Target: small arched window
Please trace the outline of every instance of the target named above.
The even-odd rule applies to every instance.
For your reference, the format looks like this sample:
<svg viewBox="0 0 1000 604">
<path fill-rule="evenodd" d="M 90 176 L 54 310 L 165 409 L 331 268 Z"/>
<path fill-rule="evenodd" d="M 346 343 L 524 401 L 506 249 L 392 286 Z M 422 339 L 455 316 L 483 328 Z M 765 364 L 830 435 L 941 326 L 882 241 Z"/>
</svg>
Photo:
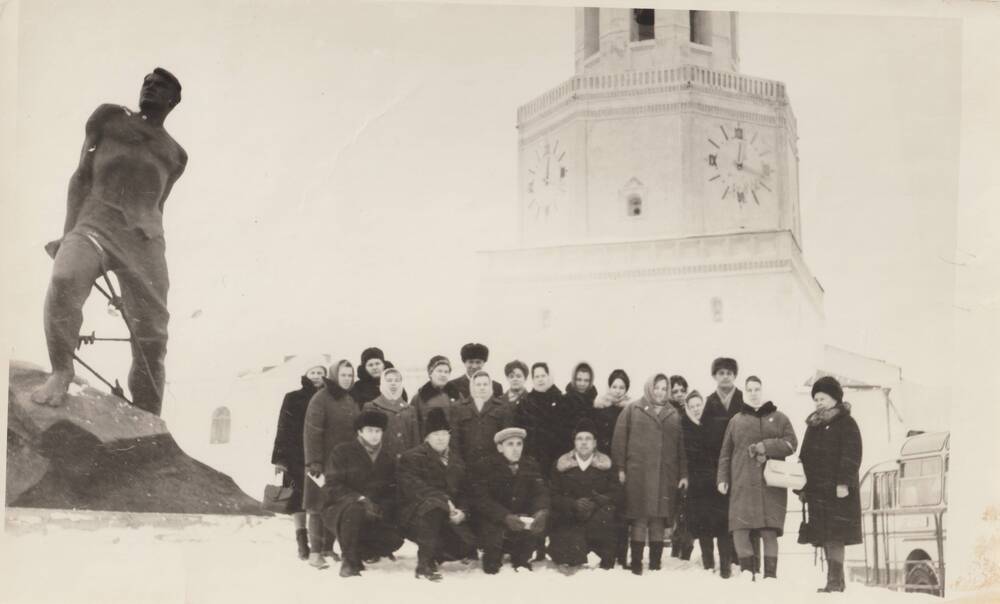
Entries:
<svg viewBox="0 0 1000 604">
<path fill-rule="evenodd" d="M 636 217 L 642 215 L 642 198 L 638 195 L 632 195 L 628 197 L 627 204 L 627 215 L 631 217 Z"/>
<path fill-rule="evenodd" d="M 723 320 L 723 303 L 720 297 L 715 297 L 711 299 L 711 308 L 712 318 L 713 322 L 717 323 L 721 323 Z"/>
<path fill-rule="evenodd" d="M 227 444 L 230 440 L 231 418 L 230 410 L 226 407 L 219 407 L 213 411 L 212 416 L 210 438 L 210 444 Z"/>
</svg>

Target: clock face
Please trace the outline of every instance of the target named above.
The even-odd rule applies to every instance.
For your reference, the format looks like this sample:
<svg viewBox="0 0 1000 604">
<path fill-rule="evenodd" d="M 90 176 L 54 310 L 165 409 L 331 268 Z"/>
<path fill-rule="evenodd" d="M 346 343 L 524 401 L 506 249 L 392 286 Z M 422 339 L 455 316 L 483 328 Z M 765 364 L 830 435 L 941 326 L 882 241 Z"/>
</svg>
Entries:
<svg viewBox="0 0 1000 604">
<path fill-rule="evenodd" d="M 708 179 L 714 186 L 721 199 L 735 201 L 740 208 L 749 203 L 759 206 L 766 202 L 773 194 L 775 179 L 771 149 L 765 145 L 759 132 L 749 129 L 738 124 L 720 124 L 707 138 L 705 160 L 707 164 Z"/>
<path fill-rule="evenodd" d="M 563 202 L 567 195 L 569 186 L 567 150 L 561 147 L 559 140 L 546 141 L 539 145 L 534 154 L 529 160 L 526 176 L 527 210 L 530 216 L 537 220 L 548 221 L 558 213 Z"/>
</svg>

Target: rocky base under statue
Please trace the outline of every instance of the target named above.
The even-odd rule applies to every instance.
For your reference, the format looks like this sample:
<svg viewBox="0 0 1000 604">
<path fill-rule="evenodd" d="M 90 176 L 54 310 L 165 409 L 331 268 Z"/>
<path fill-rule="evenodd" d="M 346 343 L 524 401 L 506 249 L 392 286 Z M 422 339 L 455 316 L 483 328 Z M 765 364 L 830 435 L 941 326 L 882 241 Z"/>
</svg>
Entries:
<svg viewBox="0 0 1000 604">
<path fill-rule="evenodd" d="M 41 406 L 31 401 L 31 394 L 47 377 L 42 368 L 12 360 L 9 375 L 7 470 L 7 506 L 141 512 L 216 514 L 270 514 L 261 510 L 259 503 L 241 491 L 231 478 L 191 458 L 180 449 L 160 418 L 128 404 L 120 399 L 87 386 L 78 377 L 60 407 Z"/>
</svg>

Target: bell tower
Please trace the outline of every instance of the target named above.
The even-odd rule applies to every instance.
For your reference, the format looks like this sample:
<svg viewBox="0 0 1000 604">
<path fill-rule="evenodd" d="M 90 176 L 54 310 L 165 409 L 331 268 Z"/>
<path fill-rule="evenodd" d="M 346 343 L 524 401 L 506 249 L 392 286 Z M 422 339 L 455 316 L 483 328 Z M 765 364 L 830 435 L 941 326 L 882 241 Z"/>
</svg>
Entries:
<svg viewBox="0 0 1000 604">
<path fill-rule="evenodd" d="M 758 231 L 787 231 L 800 246 L 797 133 L 794 116 L 783 83 L 740 74 L 738 14 L 732 12 L 610 8 L 576 8 L 575 13 L 575 76 L 518 108 L 520 243 L 528 246 L 603 241 L 624 241 L 662 237 L 684 237 Z"/>
</svg>

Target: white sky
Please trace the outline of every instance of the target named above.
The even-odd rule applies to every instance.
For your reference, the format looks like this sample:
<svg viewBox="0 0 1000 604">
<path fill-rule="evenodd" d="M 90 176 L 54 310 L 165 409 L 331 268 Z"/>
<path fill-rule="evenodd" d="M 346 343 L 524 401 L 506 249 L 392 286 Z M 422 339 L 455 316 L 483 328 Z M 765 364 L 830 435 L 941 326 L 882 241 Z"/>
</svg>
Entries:
<svg viewBox="0 0 1000 604">
<path fill-rule="evenodd" d="M 356 358 L 363 344 L 420 352 L 402 362 L 417 365 L 446 344 L 450 354 L 466 339 L 490 340 L 489 308 L 479 334 L 447 333 L 447 310 L 461 306 L 472 280 L 472 250 L 514 244 L 516 233 L 516 107 L 572 75 L 573 10 L 556 8 L 284 2 L 203 3 L 190 0 L 170 3 L 108 1 L 99 5 L 40 1 L 20 4 L 16 200 L 5 249 L 20 262 L 6 285 L 14 296 L 8 320 L 14 357 L 45 363 L 40 310 L 51 264 L 40 246 L 61 232 L 68 178 L 76 166 L 86 117 L 102 101 L 136 106 L 141 76 L 160 64 L 180 77 L 185 97 L 165 126 L 190 154 L 189 167 L 166 205 L 172 319 L 168 377 L 264 364 L 289 351 L 322 350 Z M 956 19 L 742 14 L 740 38 L 743 73 L 785 81 L 799 124 L 803 237 L 807 262 L 825 289 L 829 343 L 894 362 L 912 379 L 952 369 L 954 270 L 961 80 L 961 26 Z M 440 311 L 410 328 L 394 326 L 432 308 Z M 604 320 L 584 328 L 599 336 Z"/>
</svg>

